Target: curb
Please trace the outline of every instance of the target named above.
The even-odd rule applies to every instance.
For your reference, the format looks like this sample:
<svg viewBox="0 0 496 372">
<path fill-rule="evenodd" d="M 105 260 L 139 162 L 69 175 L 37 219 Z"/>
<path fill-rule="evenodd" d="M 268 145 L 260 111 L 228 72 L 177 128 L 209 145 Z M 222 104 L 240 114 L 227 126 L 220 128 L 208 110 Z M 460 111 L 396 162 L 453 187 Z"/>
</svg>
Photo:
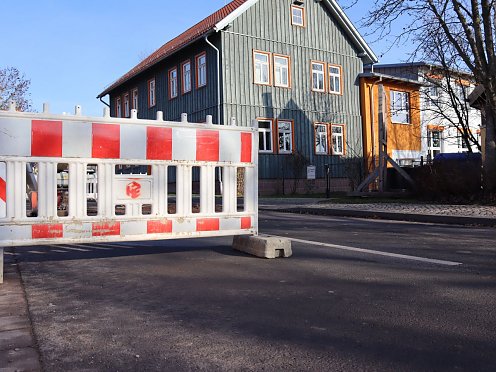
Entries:
<svg viewBox="0 0 496 372">
<path fill-rule="evenodd" d="M 0 284 L 0 371 L 43 371 L 38 346 L 34 332 L 28 306 L 26 293 L 17 261 L 11 258 L 6 267 L 4 284 Z"/>
<path fill-rule="evenodd" d="M 269 208 L 261 207 L 259 211 L 268 211 L 285 213 L 304 214 L 326 216 L 353 217 L 371 219 L 378 219 L 427 223 L 446 224 L 473 226 L 496 227 L 496 218 L 472 217 L 457 216 L 437 215 L 433 215 L 406 213 L 359 210 L 333 209 L 325 209 L 298 207 L 296 208 Z"/>
</svg>

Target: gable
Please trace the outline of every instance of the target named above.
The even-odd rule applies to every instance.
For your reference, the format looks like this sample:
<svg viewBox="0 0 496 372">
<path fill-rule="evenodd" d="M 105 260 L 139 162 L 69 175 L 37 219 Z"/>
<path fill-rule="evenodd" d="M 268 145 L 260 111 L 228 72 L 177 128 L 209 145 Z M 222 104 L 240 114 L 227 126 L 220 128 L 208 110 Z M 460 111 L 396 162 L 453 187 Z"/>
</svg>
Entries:
<svg viewBox="0 0 496 372">
<path fill-rule="evenodd" d="M 298 2 L 306 10 L 306 17 L 314 20 L 317 27 L 313 27 L 313 33 L 319 32 L 332 37 L 338 34 L 345 39 L 348 44 L 353 47 L 362 59 L 364 64 L 377 63 L 379 59 L 368 45 L 350 20 L 335 0 L 306 0 Z M 288 0 L 247 0 L 244 4 L 217 24 L 216 23 L 215 30 L 231 29 L 235 32 L 243 33 L 250 25 L 254 28 L 260 26 L 262 32 L 258 35 L 249 35 L 261 37 L 268 40 L 272 40 L 272 33 L 276 26 L 281 27 L 290 24 L 290 6 L 295 2 Z M 318 29 L 325 24 L 326 30 Z M 261 25 L 263 19 L 269 22 Z M 332 29 L 329 29 L 329 22 L 332 22 Z M 317 17 L 321 20 L 320 24 L 316 22 Z M 294 41 L 301 42 L 301 39 Z"/>
</svg>

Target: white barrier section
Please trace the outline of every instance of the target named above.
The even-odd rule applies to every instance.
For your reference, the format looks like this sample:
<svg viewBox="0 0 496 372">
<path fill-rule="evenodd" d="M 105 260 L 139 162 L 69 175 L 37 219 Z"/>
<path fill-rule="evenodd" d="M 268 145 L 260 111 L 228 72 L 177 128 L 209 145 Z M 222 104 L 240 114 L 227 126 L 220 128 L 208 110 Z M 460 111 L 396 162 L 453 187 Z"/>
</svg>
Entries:
<svg viewBox="0 0 496 372">
<path fill-rule="evenodd" d="M 204 124 L 162 121 L 160 112 L 157 120 L 138 120 L 134 111 L 131 119 L 83 117 L 78 109 L 75 115 L 53 115 L 49 113 L 21 113 L 10 110 L 0 112 L 0 246 L 64 243 L 168 239 L 213 236 L 252 235 L 258 233 L 258 145 L 257 128 L 215 125 L 211 124 L 211 118 Z"/>
<path fill-rule="evenodd" d="M 6 216 L 6 163 L 4 162 L 0 162 L 0 218 L 5 218 Z"/>
</svg>

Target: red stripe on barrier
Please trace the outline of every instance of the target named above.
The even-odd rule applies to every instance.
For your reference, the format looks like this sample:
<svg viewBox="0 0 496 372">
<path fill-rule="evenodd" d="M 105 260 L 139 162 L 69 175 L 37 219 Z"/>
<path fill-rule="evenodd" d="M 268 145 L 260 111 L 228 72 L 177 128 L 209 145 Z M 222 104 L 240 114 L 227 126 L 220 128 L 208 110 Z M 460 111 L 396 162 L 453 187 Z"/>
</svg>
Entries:
<svg viewBox="0 0 496 372">
<path fill-rule="evenodd" d="M 32 239 L 44 239 L 63 238 L 63 224 L 55 224 L 51 225 L 32 225 Z"/>
<path fill-rule="evenodd" d="M 220 222 L 218 218 L 206 218 L 202 219 L 198 219 L 197 222 L 197 230 L 198 232 L 205 231 L 218 231 L 220 228 Z"/>
<path fill-rule="evenodd" d="M 219 131 L 205 130 L 197 130 L 196 153 L 196 161 L 219 161 Z"/>
<path fill-rule="evenodd" d="M 147 160 L 172 160 L 172 128 L 147 127 Z"/>
<path fill-rule="evenodd" d="M 6 183 L 4 179 L 0 178 L 0 200 L 3 200 L 1 201 L 6 202 Z"/>
<path fill-rule="evenodd" d="M 92 157 L 97 158 L 111 158 L 116 159 L 120 158 L 120 125 L 116 124 L 101 124 L 93 123 L 92 132 Z"/>
<path fill-rule="evenodd" d="M 32 120 L 32 125 L 31 129 L 32 133 L 31 142 L 31 156 L 54 157 L 62 157 L 62 121 Z"/>
<path fill-rule="evenodd" d="M 250 229 L 252 226 L 251 217 L 242 217 L 241 220 L 241 229 Z"/>
<path fill-rule="evenodd" d="M 151 221 L 147 221 L 147 233 L 150 234 L 155 234 L 172 233 L 172 221 L 170 220 L 149 220 Z"/>
<path fill-rule="evenodd" d="M 102 236 L 111 236 L 120 235 L 120 222 L 115 222 L 113 223 L 93 223 L 92 228 L 92 235 L 93 237 Z"/>
<path fill-rule="evenodd" d="M 250 133 L 241 133 L 241 162 L 250 163 L 252 162 L 252 134 Z"/>
</svg>

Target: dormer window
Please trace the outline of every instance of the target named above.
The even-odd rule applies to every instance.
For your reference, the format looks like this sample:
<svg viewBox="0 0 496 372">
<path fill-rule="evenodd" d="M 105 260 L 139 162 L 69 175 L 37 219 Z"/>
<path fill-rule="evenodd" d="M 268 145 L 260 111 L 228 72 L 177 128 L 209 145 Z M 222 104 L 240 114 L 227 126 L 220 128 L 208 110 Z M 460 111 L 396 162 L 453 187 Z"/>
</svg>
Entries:
<svg viewBox="0 0 496 372">
<path fill-rule="evenodd" d="M 296 5 L 291 5 L 291 22 L 293 26 L 305 27 L 305 10 L 303 7 Z"/>
</svg>

